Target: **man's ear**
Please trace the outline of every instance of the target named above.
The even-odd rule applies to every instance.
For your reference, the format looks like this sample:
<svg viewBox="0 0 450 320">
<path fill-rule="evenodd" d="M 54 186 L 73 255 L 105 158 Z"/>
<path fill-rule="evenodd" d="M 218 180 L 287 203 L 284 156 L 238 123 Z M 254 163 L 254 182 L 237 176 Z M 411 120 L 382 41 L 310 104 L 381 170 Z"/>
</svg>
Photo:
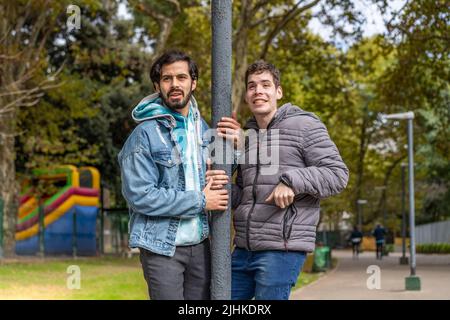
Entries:
<svg viewBox="0 0 450 320">
<path fill-rule="evenodd" d="M 283 96 L 283 91 L 281 86 L 282 85 L 278 86 L 277 91 L 277 100 L 281 99 Z"/>
<path fill-rule="evenodd" d="M 153 84 L 154 84 L 155 89 L 157 93 L 160 93 L 160 87 L 158 83 L 154 82 Z"/>
<path fill-rule="evenodd" d="M 194 91 L 196 89 L 197 81 L 198 80 L 194 80 L 192 81 L 191 90 Z"/>
<path fill-rule="evenodd" d="M 247 86 L 246 86 L 244 94 L 244 100 L 246 104 L 249 104 L 249 100 L 248 102 L 247 97 L 246 90 L 247 92 Z"/>
</svg>

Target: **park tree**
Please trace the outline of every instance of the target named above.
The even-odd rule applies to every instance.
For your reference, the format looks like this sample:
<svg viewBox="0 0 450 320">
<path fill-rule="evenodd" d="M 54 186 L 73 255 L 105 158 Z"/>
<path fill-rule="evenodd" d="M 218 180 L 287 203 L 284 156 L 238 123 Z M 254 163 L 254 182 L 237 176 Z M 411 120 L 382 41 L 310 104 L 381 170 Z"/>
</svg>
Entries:
<svg viewBox="0 0 450 320">
<path fill-rule="evenodd" d="M 0 98 L 2 103 L 0 121 L 1 142 L 0 147 L 1 197 L 5 202 L 4 219 L 4 246 L 6 255 L 13 254 L 16 217 L 19 191 L 16 181 L 16 166 L 21 175 L 29 175 L 33 168 L 60 164 L 97 165 L 109 182 L 116 187 L 119 175 L 115 161 L 118 151 L 130 129 L 128 109 L 133 101 L 145 90 L 148 94 L 148 82 L 140 81 L 144 71 L 141 65 L 149 61 L 132 23 L 116 19 L 117 5 L 116 1 L 78 1 L 81 18 L 80 30 L 68 30 L 66 22 L 68 16 L 67 7 L 70 3 L 43 1 L 1 2 L 1 13 L 4 17 L 1 52 L 2 65 Z M 111 135 L 116 129 L 117 135 Z"/>
<path fill-rule="evenodd" d="M 277 63 L 273 58 L 276 51 L 286 49 L 279 44 L 279 39 L 291 30 L 306 28 L 312 18 L 318 18 L 323 24 L 332 28 L 332 32 L 335 36 L 360 38 L 363 19 L 360 11 L 356 10 L 353 2 L 344 0 L 329 0 L 322 1 L 318 0 L 304 1 L 269 1 L 261 0 L 257 1 L 241 0 L 234 5 L 234 29 L 233 44 L 234 53 L 233 86 L 233 109 L 239 113 L 242 109 L 243 105 L 244 75 L 249 63 L 257 59 L 265 59 Z M 303 38 L 297 38 L 296 41 L 301 42 Z M 302 36 L 302 32 L 297 35 Z"/>
<path fill-rule="evenodd" d="M 437 221 L 448 218 L 450 210 L 450 162 L 449 153 L 450 143 L 448 138 L 450 134 L 450 52 L 449 48 L 450 40 L 450 9 L 446 0 L 431 1 L 420 0 L 416 1 L 406 1 L 403 7 L 398 10 L 387 23 L 388 32 L 386 38 L 391 42 L 391 49 L 396 51 L 395 61 L 386 72 L 379 84 L 380 97 L 391 112 L 414 111 L 416 116 L 415 122 L 415 152 L 417 164 L 416 168 L 418 185 L 418 191 L 420 195 L 418 208 L 421 213 L 418 218 L 418 222 Z"/>
<path fill-rule="evenodd" d="M 377 114 L 411 110 L 416 112 L 417 207 L 422 213 L 418 221 L 431 221 L 447 218 L 450 204 L 449 178 L 449 50 L 448 7 L 444 1 L 408 1 L 386 21 L 387 33 L 369 38 L 362 38 L 363 17 L 351 0 L 266 1 L 262 0 L 239 0 L 233 2 L 233 106 L 243 124 L 250 114 L 243 106 L 244 74 L 249 63 L 262 57 L 273 63 L 282 71 L 283 100 L 279 103 L 291 102 L 308 111 L 314 112 L 323 120 L 350 170 L 350 179 L 347 189 L 341 194 L 323 202 L 322 213 L 337 225 L 344 211 L 357 213 L 356 199 L 367 198 L 371 206 L 366 209 L 364 222 L 369 225 L 382 217 L 385 212 L 399 213 L 399 187 L 400 163 L 406 159 L 406 136 L 404 123 L 381 124 Z M 191 55 L 199 66 L 200 76 L 198 87 L 195 93 L 202 114 L 209 122 L 211 111 L 211 20 L 210 2 L 191 0 L 83 0 L 76 3 L 81 8 L 81 30 L 67 30 L 67 1 L 0 1 L 0 61 L 0 196 L 5 202 L 5 248 L 8 255 L 14 251 L 14 232 L 18 191 L 16 173 L 27 175 L 34 168 L 56 164 L 94 165 L 100 169 L 104 185 L 112 191 L 115 204 L 123 205 L 120 189 L 120 174 L 116 158 L 125 140 L 135 125 L 130 117 L 130 111 L 141 98 L 153 92 L 148 73 L 154 58 L 168 48 L 179 48 Z M 314 17 L 333 32 L 331 42 L 309 31 L 309 24 Z M 130 14 L 125 20 L 117 15 L 118 3 L 125 4 Z M 389 1 L 369 1 L 377 4 L 382 13 L 390 8 Z M 348 41 L 346 46 L 338 45 L 337 39 Z"/>
<path fill-rule="evenodd" d="M 46 44 L 58 20 L 62 19 L 66 14 L 65 2 L 37 1 L 13 1 L 1 0 L 0 5 L 0 133 L 0 196 L 4 203 L 4 218 L 3 222 L 5 254 L 11 254 L 14 250 L 14 242 L 18 187 L 16 183 L 16 175 L 15 162 L 16 156 L 14 147 L 16 138 L 23 130 L 18 127 L 18 114 L 25 108 L 35 108 L 46 91 L 59 86 L 57 78 L 62 69 L 52 69 L 48 62 L 46 49 Z"/>
<path fill-rule="evenodd" d="M 63 85 L 53 90 L 43 97 L 38 108 L 20 114 L 21 125 L 31 129 L 18 139 L 17 152 L 22 155 L 18 160 L 21 171 L 27 173 L 33 168 L 55 164 L 93 165 L 100 170 L 103 186 L 111 190 L 113 202 L 117 200 L 119 205 L 124 204 L 120 195 L 120 174 L 117 162 L 117 155 L 134 124 L 130 117 L 130 108 L 144 96 L 152 92 L 151 85 L 148 80 L 148 67 L 153 55 L 145 50 L 146 43 L 141 37 L 141 32 L 133 19 L 124 20 L 117 16 L 117 2 L 111 1 L 109 6 L 102 5 L 98 2 L 81 7 L 81 29 L 66 36 L 63 27 L 56 29 L 53 39 L 64 39 L 55 43 L 48 43 L 49 60 L 54 67 L 64 66 L 61 76 Z"/>
</svg>

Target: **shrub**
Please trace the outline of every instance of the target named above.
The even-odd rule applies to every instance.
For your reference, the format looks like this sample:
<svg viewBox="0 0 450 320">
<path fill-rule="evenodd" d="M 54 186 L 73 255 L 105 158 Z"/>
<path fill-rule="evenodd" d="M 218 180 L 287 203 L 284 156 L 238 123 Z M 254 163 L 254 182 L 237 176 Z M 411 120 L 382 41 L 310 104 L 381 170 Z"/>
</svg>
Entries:
<svg viewBox="0 0 450 320">
<path fill-rule="evenodd" d="M 431 253 L 442 254 L 449 254 L 450 252 L 450 243 L 429 243 L 427 244 L 420 244 L 416 245 L 416 252 L 418 253 L 433 254 Z"/>
</svg>

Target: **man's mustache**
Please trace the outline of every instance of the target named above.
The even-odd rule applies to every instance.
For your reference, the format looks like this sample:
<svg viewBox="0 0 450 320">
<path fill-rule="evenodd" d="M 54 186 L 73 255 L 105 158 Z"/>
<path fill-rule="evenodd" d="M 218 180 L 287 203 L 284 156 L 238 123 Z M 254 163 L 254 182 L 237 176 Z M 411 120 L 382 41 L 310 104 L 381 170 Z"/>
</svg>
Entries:
<svg viewBox="0 0 450 320">
<path fill-rule="evenodd" d="M 174 93 L 179 93 L 184 96 L 184 92 L 182 90 L 176 89 L 172 89 L 174 90 L 169 91 L 168 96 L 172 95 Z"/>
</svg>

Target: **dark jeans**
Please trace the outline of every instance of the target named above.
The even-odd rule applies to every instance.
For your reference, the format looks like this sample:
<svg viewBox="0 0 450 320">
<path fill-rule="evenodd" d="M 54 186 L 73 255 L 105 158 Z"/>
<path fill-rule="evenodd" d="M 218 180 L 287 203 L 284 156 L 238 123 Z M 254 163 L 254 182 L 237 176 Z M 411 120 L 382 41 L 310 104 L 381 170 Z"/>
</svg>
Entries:
<svg viewBox="0 0 450 320">
<path fill-rule="evenodd" d="M 360 242 L 352 242 L 353 257 L 354 256 L 358 256 L 360 252 Z"/>
<path fill-rule="evenodd" d="M 232 254 L 232 300 L 249 300 L 253 298 L 257 300 L 288 300 L 291 289 L 295 284 L 306 258 L 306 252 L 266 251 L 248 251 L 237 247 Z"/>
<path fill-rule="evenodd" d="M 145 279 L 147 283 L 150 296 L 152 300 L 206 300 L 210 299 L 210 248 L 209 240 L 207 239 L 200 244 L 189 246 L 178 246 L 173 257 L 156 254 L 144 249 L 140 248 L 140 258 L 143 269 Z"/>
<path fill-rule="evenodd" d="M 376 258 L 381 260 L 383 255 L 383 252 L 384 240 L 376 240 Z"/>
</svg>

